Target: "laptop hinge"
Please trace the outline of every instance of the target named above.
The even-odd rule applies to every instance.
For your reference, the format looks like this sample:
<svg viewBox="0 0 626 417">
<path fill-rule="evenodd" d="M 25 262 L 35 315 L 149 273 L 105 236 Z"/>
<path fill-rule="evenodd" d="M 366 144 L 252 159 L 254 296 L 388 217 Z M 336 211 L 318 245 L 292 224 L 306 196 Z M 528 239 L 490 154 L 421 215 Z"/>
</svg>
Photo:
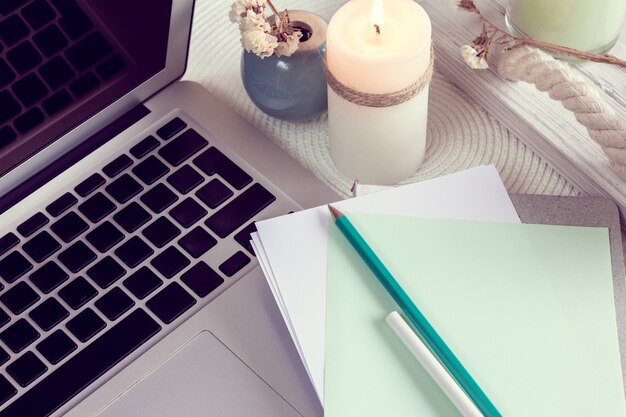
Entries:
<svg viewBox="0 0 626 417">
<path fill-rule="evenodd" d="M 34 192 L 64 171 L 89 154 L 119 134 L 150 113 L 150 110 L 141 103 L 97 132 L 60 158 L 11 191 L 0 199 L 0 214 L 5 212 L 28 195 Z"/>
</svg>

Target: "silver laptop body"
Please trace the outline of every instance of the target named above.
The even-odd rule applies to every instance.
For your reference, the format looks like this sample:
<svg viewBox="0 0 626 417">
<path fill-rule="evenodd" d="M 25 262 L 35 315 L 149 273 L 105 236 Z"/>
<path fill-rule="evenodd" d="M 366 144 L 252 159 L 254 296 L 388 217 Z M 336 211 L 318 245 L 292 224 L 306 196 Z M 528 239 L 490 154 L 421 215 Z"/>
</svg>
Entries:
<svg viewBox="0 0 626 417">
<path fill-rule="evenodd" d="M 63 86 L 74 100 L 56 116 L 48 114 L 47 95 L 31 106 L 40 106 L 46 119 L 0 150 L 2 166 L 0 239 L 8 233 L 20 240 L 0 255 L 0 277 L 4 258 L 25 259 L 32 267 L 20 274 L 18 264 L 4 264 L 8 279 L 1 280 L 0 307 L 10 318 L 0 329 L 0 346 L 10 357 L 0 367 L 5 384 L 0 390 L 8 397 L 0 407 L 0 416 L 66 415 L 71 416 L 237 416 L 322 415 L 322 411 L 255 258 L 241 237 L 254 221 L 331 201 L 335 194 L 197 83 L 178 81 L 185 69 L 194 0 L 154 1 L 93 1 L 49 0 L 56 17 L 51 21 L 69 41 L 57 54 L 69 62 L 77 77 Z M 101 61 L 84 64 L 68 50 L 89 37 L 106 40 L 108 57 L 115 53 L 118 66 Z M 65 28 L 65 6 L 72 18 L 71 4 L 77 4 L 93 24 L 89 31 L 72 39 L 73 29 Z M 165 50 L 152 69 L 121 88 L 142 63 L 136 48 Z M 149 213 L 150 219 L 128 231 L 118 213 L 131 205 Z M 124 235 L 109 247 L 99 247 L 93 231 L 106 222 Z M 47 285 L 36 272 L 49 262 L 68 275 L 61 282 Z M 254 189 L 269 193 L 274 199 L 251 215 L 245 203 Z M 67 315 L 46 327 L 49 316 L 37 316 L 42 303 L 59 304 Z M 214 246 L 197 251 L 186 236 L 196 229 L 216 239 Z M 150 271 L 161 281 L 145 295 L 136 288 L 143 286 L 138 270 Z M 72 234 L 58 221 L 70 213 L 89 227 Z M 95 73 L 100 85 L 80 98 L 83 77 L 79 71 Z M 76 300 L 71 283 L 80 280 L 95 291 L 86 301 Z M 151 191 L 158 187 L 168 189 L 174 203 L 153 203 Z M 96 267 L 108 257 L 124 270 L 118 278 L 107 275 L 109 270 Z M 37 21 L 25 8 L 35 2 L 18 1 L 17 12 L 28 25 Z M 134 337 L 136 348 L 124 347 L 123 357 L 88 360 L 93 355 L 119 355 L 117 342 L 129 344 Z M 70 352 L 57 355 L 50 345 L 59 338 L 75 346 Z M 105 181 L 88 192 L 77 187 L 96 173 Z M 184 174 L 169 178 L 187 165 L 202 177 L 194 186 Z M 131 45 L 119 40 L 120 33 L 127 38 L 155 39 L 152 45 Z M 226 206 L 247 216 L 242 223 L 219 213 Z M 141 258 L 128 242 L 141 240 L 151 254 Z M 13 296 L 25 289 L 33 300 L 12 305 Z M 227 197 L 210 201 L 214 179 Z M 98 194 L 116 207 L 106 213 L 93 197 Z M 28 243 L 44 235 L 59 244 L 54 251 L 41 242 Z M 231 173 L 240 169 L 252 179 L 238 183 Z M 185 259 L 179 268 L 169 261 L 172 252 Z M 98 340 L 110 331 L 117 336 L 97 346 Z M 222 162 L 211 174 L 205 160 Z M 167 289 L 178 302 L 157 296 Z M 87 263 L 78 261 L 85 251 L 94 255 Z M 190 219 L 181 203 L 197 209 Z M 207 142 L 188 150 L 199 136 Z M 151 175 L 155 163 L 166 172 Z M 123 308 L 114 304 L 119 297 L 129 304 Z M 212 284 L 205 283 L 205 272 L 211 270 Z M 128 183 L 139 184 L 140 190 L 128 191 Z M 90 376 L 71 379 L 87 368 Z M 150 149 L 148 137 L 156 138 L 156 148 Z M 139 332 L 123 326 L 133 321 Z M 47 398 L 50 391 L 66 400 Z M 31 328 L 31 339 L 19 332 Z M 26 39 L 39 47 L 32 33 Z M 92 322 L 104 323 L 97 331 Z M 117 67 L 114 76 L 106 71 Z M 154 164 L 142 164 L 150 157 Z M 52 59 L 44 56 L 41 65 Z"/>
</svg>

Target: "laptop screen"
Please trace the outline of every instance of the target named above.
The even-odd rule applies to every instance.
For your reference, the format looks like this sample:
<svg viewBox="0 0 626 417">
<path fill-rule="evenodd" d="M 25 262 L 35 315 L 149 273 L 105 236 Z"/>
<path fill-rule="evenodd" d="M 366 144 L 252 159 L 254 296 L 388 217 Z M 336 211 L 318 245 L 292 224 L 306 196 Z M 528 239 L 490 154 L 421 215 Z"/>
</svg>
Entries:
<svg viewBox="0 0 626 417">
<path fill-rule="evenodd" d="M 0 0 L 0 177 L 53 142 L 67 132 L 158 73 L 165 68 L 172 7 L 172 0 Z"/>
</svg>

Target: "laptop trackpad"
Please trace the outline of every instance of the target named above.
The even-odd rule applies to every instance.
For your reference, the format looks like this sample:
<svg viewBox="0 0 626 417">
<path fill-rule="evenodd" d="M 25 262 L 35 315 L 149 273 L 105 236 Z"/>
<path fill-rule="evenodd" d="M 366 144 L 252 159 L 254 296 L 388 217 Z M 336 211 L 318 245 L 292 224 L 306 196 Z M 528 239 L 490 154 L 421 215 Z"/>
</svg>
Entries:
<svg viewBox="0 0 626 417">
<path fill-rule="evenodd" d="M 296 416 L 300 415 L 209 331 L 203 331 L 132 388 L 101 412 L 97 417 L 176 417 L 180 416 L 193 417 L 219 416 L 224 417 L 256 416 L 261 417 Z"/>
</svg>

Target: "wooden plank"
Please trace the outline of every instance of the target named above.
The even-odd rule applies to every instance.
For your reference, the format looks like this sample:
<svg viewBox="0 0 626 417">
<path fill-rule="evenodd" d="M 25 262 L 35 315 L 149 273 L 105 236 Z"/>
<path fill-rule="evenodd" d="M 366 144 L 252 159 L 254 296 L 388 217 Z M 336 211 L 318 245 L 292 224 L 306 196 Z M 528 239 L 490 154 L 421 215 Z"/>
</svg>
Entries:
<svg viewBox="0 0 626 417">
<path fill-rule="evenodd" d="M 587 132 L 561 104 L 550 99 L 546 93 L 539 92 L 534 86 L 524 83 L 514 83 L 501 80 L 492 68 L 483 71 L 473 70 L 466 66 L 459 52 L 460 47 L 471 42 L 481 31 L 479 18 L 474 14 L 454 10 L 451 1 L 441 0 L 423 0 L 419 3 L 426 9 L 433 23 L 433 39 L 437 56 L 437 69 L 464 91 L 543 158 L 550 163 L 564 176 L 586 194 L 611 198 L 618 204 L 623 219 L 626 219 L 626 182 L 620 179 L 610 167 L 608 159 L 599 146 L 589 136 Z M 621 117 L 626 121 L 626 70 L 604 64 L 586 63 L 575 67 L 577 71 L 598 86 L 603 96 Z M 477 7 L 493 22 L 504 27 L 504 0 L 475 0 Z M 626 58 L 626 28 L 611 54 Z"/>
</svg>

